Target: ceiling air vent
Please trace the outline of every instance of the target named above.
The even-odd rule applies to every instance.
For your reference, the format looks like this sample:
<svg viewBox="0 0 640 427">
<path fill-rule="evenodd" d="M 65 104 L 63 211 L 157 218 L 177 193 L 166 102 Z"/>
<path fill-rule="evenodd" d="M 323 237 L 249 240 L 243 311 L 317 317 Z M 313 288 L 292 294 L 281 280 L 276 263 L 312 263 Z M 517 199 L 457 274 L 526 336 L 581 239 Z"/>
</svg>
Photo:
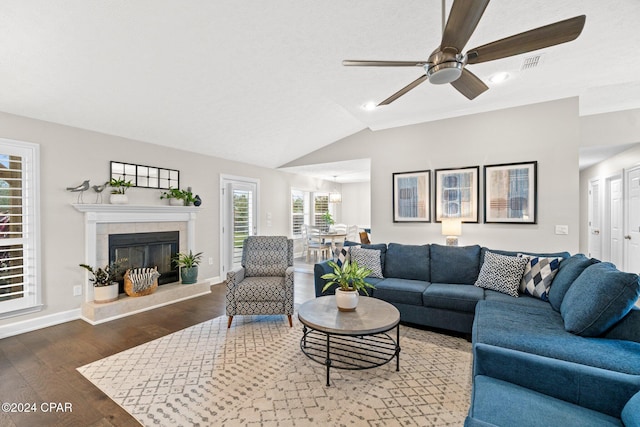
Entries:
<svg viewBox="0 0 640 427">
<path fill-rule="evenodd" d="M 539 54 L 537 55 L 529 56 L 524 58 L 520 69 L 521 71 L 525 71 L 540 67 L 541 66 L 543 62 L 544 56 L 543 54 Z"/>
</svg>

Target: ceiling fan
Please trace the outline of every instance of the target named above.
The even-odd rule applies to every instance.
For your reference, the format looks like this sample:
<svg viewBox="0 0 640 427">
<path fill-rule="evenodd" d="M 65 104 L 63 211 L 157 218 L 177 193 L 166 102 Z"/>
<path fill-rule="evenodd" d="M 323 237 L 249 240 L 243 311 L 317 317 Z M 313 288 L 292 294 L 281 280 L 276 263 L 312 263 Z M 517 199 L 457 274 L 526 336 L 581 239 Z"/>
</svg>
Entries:
<svg viewBox="0 0 640 427">
<path fill-rule="evenodd" d="M 571 41 L 579 36 L 585 24 L 586 16 L 582 15 L 531 30 L 495 41 L 469 50 L 463 55 L 463 49 L 477 26 L 490 0 L 454 0 L 446 25 L 444 25 L 444 9 L 445 1 L 443 0 L 443 32 L 441 44 L 429 57 L 427 61 L 388 61 L 366 60 L 343 60 L 343 66 L 423 67 L 425 71 L 423 75 L 378 104 L 378 106 L 389 104 L 427 80 L 434 84 L 449 83 L 471 101 L 488 89 L 488 85 L 465 67 L 469 64 L 475 64 L 503 58 L 528 52 Z"/>
</svg>

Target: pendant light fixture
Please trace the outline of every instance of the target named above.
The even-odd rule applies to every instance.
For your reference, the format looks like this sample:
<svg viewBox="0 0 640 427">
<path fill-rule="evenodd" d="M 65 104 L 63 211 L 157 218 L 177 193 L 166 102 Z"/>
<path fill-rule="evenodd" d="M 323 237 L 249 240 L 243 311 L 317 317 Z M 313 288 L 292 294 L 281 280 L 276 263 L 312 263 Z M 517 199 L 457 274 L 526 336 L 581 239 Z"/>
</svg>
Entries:
<svg viewBox="0 0 640 427">
<path fill-rule="evenodd" d="M 337 191 L 335 185 L 334 187 L 334 191 L 329 193 L 329 203 L 340 203 L 342 202 L 342 198 L 341 193 Z M 337 175 L 336 177 L 334 174 L 334 184 L 336 181 Z"/>
</svg>

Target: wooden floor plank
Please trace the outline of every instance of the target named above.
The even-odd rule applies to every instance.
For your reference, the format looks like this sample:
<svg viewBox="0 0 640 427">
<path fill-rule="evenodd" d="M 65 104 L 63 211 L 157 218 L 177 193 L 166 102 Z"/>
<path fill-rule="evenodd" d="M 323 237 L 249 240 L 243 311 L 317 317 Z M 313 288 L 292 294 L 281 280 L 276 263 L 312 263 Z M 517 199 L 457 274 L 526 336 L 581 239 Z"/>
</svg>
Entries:
<svg viewBox="0 0 640 427">
<path fill-rule="evenodd" d="M 79 373 L 76 368 L 108 356 L 225 314 L 225 284 L 213 285 L 210 294 L 102 324 L 93 326 L 81 320 L 77 320 L 0 340 L 0 402 L 35 402 L 38 406 L 45 402 L 72 403 L 73 412 L 16 414 L 0 413 L 0 425 L 4 427 L 65 426 L 121 427 L 138 426 L 138 422 Z M 295 302 L 299 304 L 314 297 L 313 278 L 307 265 L 306 272 L 296 271 L 295 276 Z"/>
</svg>

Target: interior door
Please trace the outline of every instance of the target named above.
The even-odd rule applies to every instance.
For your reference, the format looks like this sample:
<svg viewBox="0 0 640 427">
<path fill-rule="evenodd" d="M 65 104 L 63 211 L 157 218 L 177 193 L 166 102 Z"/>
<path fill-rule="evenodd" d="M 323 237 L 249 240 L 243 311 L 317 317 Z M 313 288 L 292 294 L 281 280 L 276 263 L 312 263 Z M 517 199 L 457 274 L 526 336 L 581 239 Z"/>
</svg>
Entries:
<svg viewBox="0 0 640 427">
<path fill-rule="evenodd" d="M 608 260 L 617 266 L 621 271 L 624 267 L 624 233 L 623 208 L 624 204 L 623 183 L 621 176 L 617 176 L 607 180 L 608 186 L 608 243 L 609 255 Z"/>
<path fill-rule="evenodd" d="M 223 178 L 222 183 L 222 216 L 222 226 L 221 233 L 222 239 L 221 278 L 226 278 L 226 274 L 241 263 L 243 241 L 249 236 L 258 234 L 258 182 L 250 179 L 234 178 Z"/>
<path fill-rule="evenodd" d="M 600 184 L 600 180 L 592 180 L 589 184 L 588 205 L 588 228 L 589 232 L 588 241 L 589 256 L 595 258 L 602 259 L 601 219 Z"/>
<path fill-rule="evenodd" d="M 625 271 L 637 273 L 640 273 L 640 166 L 627 171 L 625 175 L 625 181 L 627 194 L 625 234 L 624 236 L 625 262 Z"/>
</svg>

